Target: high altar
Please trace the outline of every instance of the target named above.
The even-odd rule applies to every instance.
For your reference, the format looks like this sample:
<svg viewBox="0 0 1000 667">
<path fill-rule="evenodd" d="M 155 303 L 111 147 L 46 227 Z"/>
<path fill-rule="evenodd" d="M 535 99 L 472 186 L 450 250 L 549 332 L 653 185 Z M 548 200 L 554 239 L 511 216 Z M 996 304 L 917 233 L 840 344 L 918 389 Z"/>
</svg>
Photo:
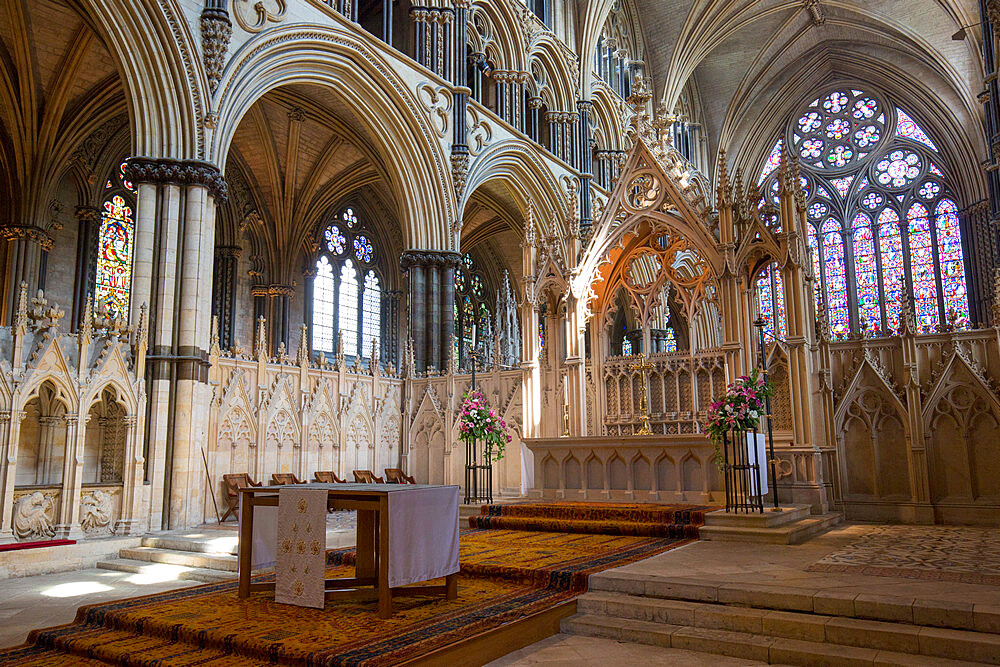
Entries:
<svg viewBox="0 0 1000 667">
<path fill-rule="evenodd" d="M 922 430 L 920 399 L 934 393 L 931 387 L 900 386 L 892 377 L 898 365 L 930 383 L 943 366 L 967 364 L 963 341 L 973 345 L 978 332 L 952 332 L 943 346 L 917 353 L 912 313 L 902 304 L 903 324 L 897 336 L 878 340 L 832 340 L 823 307 L 815 307 L 813 261 L 803 232 L 807 213 L 796 162 L 786 154 L 782 160 L 775 207 L 737 174 L 732 184 L 721 157 L 713 212 L 709 183 L 670 145 L 664 118 L 649 119 L 643 110 L 649 93 L 640 86 L 630 100 L 637 110 L 632 129 L 635 144 L 608 199 L 596 203 L 592 235 L 585 239 L 573 228 L 566 239 L 538 238 L 529 200 L 523 261 L 525 267 L 524 350 L 540 343 L 538 359 L 524 363 L 525 473 L 529 496 L 545 498 L 719 502 L 723 496 L 722 481 L 714 461 L 714 446 L 701 431 L 708 407 L 735 378 L 752 370 L 760 356 L 755 320 L 760 316 L 756 283 L 762 270 L 773 270 L 780 279 L 787 329 L 779 341 L 770 330 L 765 351 L 776 392 L 772 407 L 780 500 L 810 505 L 816 514 L 838 506 L 854 516 L 908 521 L 975 520 L 976 509 L 968 503 L 932 504 L 924 436 L 899 439 L 892 434 L 903 428 Z M 863 413 L 871 407 L 889 415 L 881 423 L 851 422 L 844 411 Z M 649 363 L 638 373 L 635 355 L 642 353 Z M 640 435 L 646 414 L 653 435 Z"/>
</svg>

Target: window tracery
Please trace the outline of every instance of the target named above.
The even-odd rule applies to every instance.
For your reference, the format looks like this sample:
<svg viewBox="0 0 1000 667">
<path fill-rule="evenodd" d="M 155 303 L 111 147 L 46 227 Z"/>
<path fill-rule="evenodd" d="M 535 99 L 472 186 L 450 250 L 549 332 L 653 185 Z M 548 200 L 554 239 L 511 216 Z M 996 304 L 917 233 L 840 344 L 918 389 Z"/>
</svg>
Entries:
<svg viewBox="0 0 1000 667">
<path fill-rule="evenodd" d="M 932 331 L 951 321 L 960 326 L 968 322 L 969 314 L 964 257 L 956 202 L 941 167 L 939 149 L 915 118 L 878 92 L 841 85 L 810 101 L 789 123 L 788 129 L 767 157 L 758 180 L 763 192 L 776 198 L 778 167 L 784 143 L 800 162 L 807 197 L 807 243 L 812 252 L 817 307 L 825 303 L 833 336 L 842 337 L 862 332 L 881 333 L 899 330 L 900 297 L 910 300 L 919 331 Z M 758 297 L 763 311 L 764 296 Z"/>
<path fill-rule="evenodd" d="M 339 334 L 343 336 L 343 354 L 348 357 L 370 355 L 373 345 L 380 345 L 382 334 L 382 283 L 375 263 L 380 255 L 353 208 L 346 208 L 323 231 L 321 237 L 322 249 L 316 263 L 312 302 L 312 334 L 314 350 L 335 353 Z"/>
<path fill-rule="evenodd" d="M 469 350 L 485 341 L 487 347 L 491 346 L 492 310 L 487 301 L 486 281 L 470 254 L 463 254 L 461 265 L 455 270 L 455 357 L 460 367 L 466 368 L 470 366 Z"/>
<path fill-rule="evenodd" d="M 97 246 L 97 254 L 95 274 L 95 302 L 104 307 L 112 317 L 128 319 L 130 301 L 135 225 L 133 216 L 135 187 L 125 176 L 125 163 L 122 163 L 114 176 L 105 182 L 105 200 L 103 204 Z"/>
</svg>

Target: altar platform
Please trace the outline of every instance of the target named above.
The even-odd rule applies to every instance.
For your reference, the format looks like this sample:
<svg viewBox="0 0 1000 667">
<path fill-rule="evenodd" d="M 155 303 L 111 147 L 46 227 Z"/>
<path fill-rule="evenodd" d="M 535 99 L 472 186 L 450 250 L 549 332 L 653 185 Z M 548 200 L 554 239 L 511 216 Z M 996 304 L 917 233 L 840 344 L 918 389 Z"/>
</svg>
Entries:
<svg viewBox="0 0 1000 667">
<path fill-rule="evenodd" d="M 725 497 L 722 477 L 714 461 L 715 445 L 703 434 L 674 434 L 668 435 L 535 438 L 523 441 L 533 456 L 533 483 L 527 495 L 532 499 L 685 503 L 708 505 L 724 505 Z"/>
</svg>

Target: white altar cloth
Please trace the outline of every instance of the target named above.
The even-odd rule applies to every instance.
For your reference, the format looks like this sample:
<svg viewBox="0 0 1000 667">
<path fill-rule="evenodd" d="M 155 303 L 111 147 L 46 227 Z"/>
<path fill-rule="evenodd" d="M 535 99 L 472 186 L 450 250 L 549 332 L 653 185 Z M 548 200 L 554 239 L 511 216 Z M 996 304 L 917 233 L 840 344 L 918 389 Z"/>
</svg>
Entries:
<svg viewBox="0 0 1000 667">
<path fill-rule="evenodd" d="M 378 485 L 380 489 L 388 487 L 389 529 L 389 587 L 396 587 L 446 576 L 459 571 L 458 486 L 402 485 Z"/>
</svg>

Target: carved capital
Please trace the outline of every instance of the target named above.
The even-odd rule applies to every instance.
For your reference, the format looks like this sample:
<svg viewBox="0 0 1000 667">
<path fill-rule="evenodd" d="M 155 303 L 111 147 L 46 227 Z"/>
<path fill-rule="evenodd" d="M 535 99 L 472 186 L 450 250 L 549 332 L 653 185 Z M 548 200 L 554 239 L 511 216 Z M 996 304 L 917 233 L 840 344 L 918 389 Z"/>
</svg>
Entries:
<svg viewBox="0 0 1000 667">
<path fill-rule="evenodd" d="M 218 205 L 224 203 L 228 196 L 228 186 L 221 172 L 215 165 L 205 161 L 191 160 L 182 161 L 168 158 L 158 159 L 146 157 L 133 157 L 126 160 L 125 177 L 134 183 L 187 185 L 206 187 Z"/>
<path fill-rule="evenodd" d="M 273 284 L 268 287 L 268 295 L 272 297 L 292 297 L 294 294 L 294 287 L 287 285 Z"/>
<path fill-rule="evenodd" d="M 400 265 L 402 270 L 407 271 L 411 266 L 457 268 L 461 263 L 461 254 L 451 251 L 429 250 L 406 250 L 401 254 Z"/>
</svg>

